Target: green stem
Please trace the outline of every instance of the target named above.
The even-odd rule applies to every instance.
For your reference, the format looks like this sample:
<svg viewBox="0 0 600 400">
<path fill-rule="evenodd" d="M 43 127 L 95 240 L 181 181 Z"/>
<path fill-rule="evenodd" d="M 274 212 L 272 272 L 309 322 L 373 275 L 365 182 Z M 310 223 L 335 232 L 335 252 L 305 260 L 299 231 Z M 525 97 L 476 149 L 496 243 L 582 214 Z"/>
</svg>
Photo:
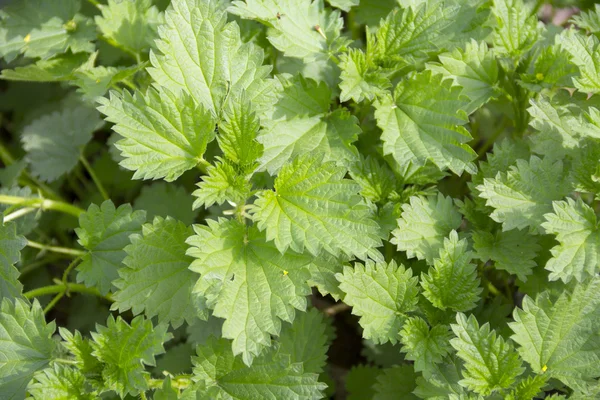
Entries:
<svg viewBox="0 0 600 400">
<path fill-rule="evenodd" d="M 29 198 L 17 196 L 0 195 L 0 204 L 16 204 L 29 206 L 42 209 L 43 210 L 53 210 L 63 212 L 77 217 L 81 214 L 85 212 L 85 210 L 64 202 L 40 198 Z"/>
<path fill-rule="evenodd" d="M 4 216 L 4 222 L 8 222 L 19 218 L 32 212 L 36 210 L 35 208 L 23 208 L 21 209 L 13 212 L 9 214 Z"/>
<path fill-rule="evenodd" d="M 82 250 L 68 248 L 48 245 L 29 240 L 28 241 L 27 246 L 34 248 L 51 252 L 70 255 L 78 257 L 78 258 L 86 254 L 86 252 Z"/>
<path fill-rule="evenodd" d="M 63 292 L 58 293 L 48 304 L 43 310 L 44 314 L 46 314 L 64 297 L 65 293 L 65 291 L 61 291 Z"/>
<path fill-rule="evenodd" d="M 82 293 L 94 295 L 96 296 L 112 302 L 112 298 L 108 295 L 104 296 L 95 288 L 91 287 L 87 287 L 82 284 L 69 283 L 65 285 L 61 283 L 60 284 L 50 285 L 46 286 L 36 289 L 24 293 L 25 298 L 30 299 L 41 296 L 53 294 L 57 294 L 62 292 L 69 293 L 71 292 L 76 293 Z"/>
<path fill-rule="evenodd" d="M 75 360 L 71 360 L 59 358 L 55 358 L 51 360 L 53 361 L 51 362 L 62 363 L 60 364 L 78 365 L 79 363 L 79 362 Z"/>
<path fill-rule="evenodd" d="M 107 192 L 91 166 L 83 155 L 80 155 L 79 159 L 89 174 L 102 196 L 104 200 L 109 200 L 109 196 Z"/>
<path fill-rule="evenodd" d="M 100 8 L 100 3 L 96 0 L 86 0 L 93 5 L 98 8 Z"/>
<path fill-rule="evenodd" d="M 62 283 L 65 285 L 67 285 L 68 276 L 69 274 L 72 270 L 78 263 L 81 259 L 83 257 L 79 256 L 71 262 L 67 268 L 65 270 L 62 277 Z"/>
<path fill-rule="evenodd" d="M 140 399 L 143 400 L 147 400 L 147 396 L 146 396 L 145 392 L 141 391 L 143 392 L 140 392 Z"/>
</svg>

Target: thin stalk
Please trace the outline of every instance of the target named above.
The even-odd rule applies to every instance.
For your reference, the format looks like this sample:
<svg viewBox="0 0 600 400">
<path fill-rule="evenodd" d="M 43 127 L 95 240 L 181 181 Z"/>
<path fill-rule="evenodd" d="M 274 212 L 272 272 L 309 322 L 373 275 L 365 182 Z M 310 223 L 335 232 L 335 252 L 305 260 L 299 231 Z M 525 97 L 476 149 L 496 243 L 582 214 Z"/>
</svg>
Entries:
<svg viewBox="0 0 600 400">
<path fill-rule="evenodd" d="M 95 288 L 91 287 L 87 287 L 83 284 L 69 283 L 65 285 L 61 282 L 60 284 L 50 285 L 35 289 L 24 293 L 25 298 L 30 299 L 41 296 L 53 294 L 57 294 L 62 292 L 69 293 L 81 293 L 94 295 L 96 296 L 112 302 L 112 298 L 108 295 L 104 296 Z"/>
<path fill-rule="evenodd" d="M 87 160 L 83 155 L 80 155 L 79 159 L 89 174 L 93 181 L 97 187 L 104 200 L 109 200 L 109 196 L 106 190 L 97 176 L 95 172 Z"/>
<path fill-rule="evenodd" d="M 51 210 L 58 211 L 78 217 L 81 214 L 85 212 L 83 209 L 61 201 L 39 198 L 29 198 L 17 196 L 0 195 L 0 204 L 13 204 L 24 205 L 37 208 L 44 210 Z"/>
<path fill-rule="evenodd" d="M 61 291 L 63 292 L 58 293 L 48 304 L 43 310 L 44 314 L 46 314 L 64 297 L 65 293 L 65 291 Z"/>
<path fill-rule="evenodd" d="M 5 216 L 4 217 L 4 222 L 8 222 L 19 218 L 32 212 L 37 210 L 34 208 L 23 208 L 21 209 L 13 212 Z"/>
<path fill-rule="evenodd" d="M 34 248 L 51 252 L 75 256 L 79 258 L 87 253 L 82 250 L 75 249 L 56 246 L 47 245 L 33 241 L 29 240 L 28 239 L 27 246 Z"/>
<path fill-rule="evenodd" d="M 67 268 L 65 270 L 62 277 L 62 283 L 65 285 L 67 285 L 68 276 L 69 274 L 72 270 L 78 263 L 81 259 L 81 256 L 79 256 L 71 262 Z"/>
</svg>

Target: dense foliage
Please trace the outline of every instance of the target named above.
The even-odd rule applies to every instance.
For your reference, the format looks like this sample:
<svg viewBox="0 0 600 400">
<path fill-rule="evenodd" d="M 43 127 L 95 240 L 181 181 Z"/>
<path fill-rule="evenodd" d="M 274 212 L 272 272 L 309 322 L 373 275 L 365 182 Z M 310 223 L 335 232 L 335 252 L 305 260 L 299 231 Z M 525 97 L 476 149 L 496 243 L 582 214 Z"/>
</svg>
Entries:
<svg viewBox="0 0 600 400">
<path fill-rule="evenodd" d="M 503 0 L 338 0 L 14 0 L 0 10 L 0 211 L 0 399 L 319 399 L 591 399 L 600 397 L 600 117 L 600 7 L 586 2 Z"/>
</svg>

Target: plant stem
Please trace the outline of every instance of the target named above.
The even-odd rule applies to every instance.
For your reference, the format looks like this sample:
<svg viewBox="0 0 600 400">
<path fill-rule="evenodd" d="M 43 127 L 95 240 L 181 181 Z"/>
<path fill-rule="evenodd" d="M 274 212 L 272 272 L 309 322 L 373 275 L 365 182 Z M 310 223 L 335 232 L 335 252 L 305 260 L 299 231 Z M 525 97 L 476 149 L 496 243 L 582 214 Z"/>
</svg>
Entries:
<svg viewBox="0 0 600 400">
<path fill-rule="evenodd" d="M 68 276 L 71 271 L 77 264 L 81 259 L 81 256 L 79 256 L 71 262 L 67 268 L 65 270 L 62 277 L 62 283 L 65 285 L 67 285 Z"/>
<path fill-rule="evenodd" d="M 46 286 L 36 289 L 24 293 L 25 298 L 30 299 L 46 295 L 53 294 L 57 294 L 62 292 L 67 293 L 71 292 L 76 293 L 82 293 L 94 295 L 96 296 L 112 302 L 112 298 L 108 295 L 104 296 L 95 288 L 86 287 L 84 284 L 69 283 L 65 285 L 61 283 L 60 284 L 50 285 Z"/>
<path fill-rule="evenodd" d="M 55 358 L 51 361 L 53 362 L 62 363 L 60 364 L 78 365 L 79 363 L 79 362 L 75 360 L 71 360 L 59 358 Z"/>
<path fill-rule="evenodd" d="M 322 310 L 324 314 L 331 317 L 341 312 L 343 312 L 351 309 L 352 308 L 348 305 L 344 303 L 338 303 L 333 305 Z"/>
<path fill-rule="evenodd" d="M 83 155 L 80 155 L 79 159 L 89 174 L 93 181 L 97 187 L 104 200 L 109 200 L 109 196 L 107 192 L 91 166 Z"/>
<path fill-rule="evenodd" d="M 40 198 L 29 198 L 17 196 L 0 195 L 0 204 L 11 204 L 24 205 L 42 209 L 43 210 L 53 210 L 63 212 L 77 217 L 81 214 L 85 212 L 85 210 L 73 205 L 64 202 Z"/>
<path fill-rule="evenodd" d="M 44 314 L 46 314 L 64 297 L 65 293 L 65 291 L 61 291 L 63 292 L 58 293 L 48 304 L 43 310 Z"/>
<path fill-rule="evenodd" d="M 19 218 L 32 212 L 36 210 L 35 208 L 23 208 L 21 209 L 13 212 L 5 216 L 4 217 L 4 222 L 8 222 Z"/>
<path fill-rule="evenodd" d="M 40 243 L 34 241 L 28 240 L 27 246 L 34 248 L 51 252 L 65 254 L 80 257 L 86 253 L 85 251 L 81 250 L 62 247 L 56 246 L 47 245 Z"/>
</svg>

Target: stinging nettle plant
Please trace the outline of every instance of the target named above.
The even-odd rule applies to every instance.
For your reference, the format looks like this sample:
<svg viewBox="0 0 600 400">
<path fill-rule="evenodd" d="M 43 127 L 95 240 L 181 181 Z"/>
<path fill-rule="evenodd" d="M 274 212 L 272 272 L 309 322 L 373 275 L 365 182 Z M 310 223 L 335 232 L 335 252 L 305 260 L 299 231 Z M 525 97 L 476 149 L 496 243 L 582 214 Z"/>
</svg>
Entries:
<svg viewBox="0 0 600 400">
<path fill-rule="evenodd" d="M 600 7 L 584 1 L 462 0 L 13 0 L 0 10 L 0 314 L 0 399 L 432 399 L 590 399 L 600 397 L 600 169 Z"/>
</svg>

